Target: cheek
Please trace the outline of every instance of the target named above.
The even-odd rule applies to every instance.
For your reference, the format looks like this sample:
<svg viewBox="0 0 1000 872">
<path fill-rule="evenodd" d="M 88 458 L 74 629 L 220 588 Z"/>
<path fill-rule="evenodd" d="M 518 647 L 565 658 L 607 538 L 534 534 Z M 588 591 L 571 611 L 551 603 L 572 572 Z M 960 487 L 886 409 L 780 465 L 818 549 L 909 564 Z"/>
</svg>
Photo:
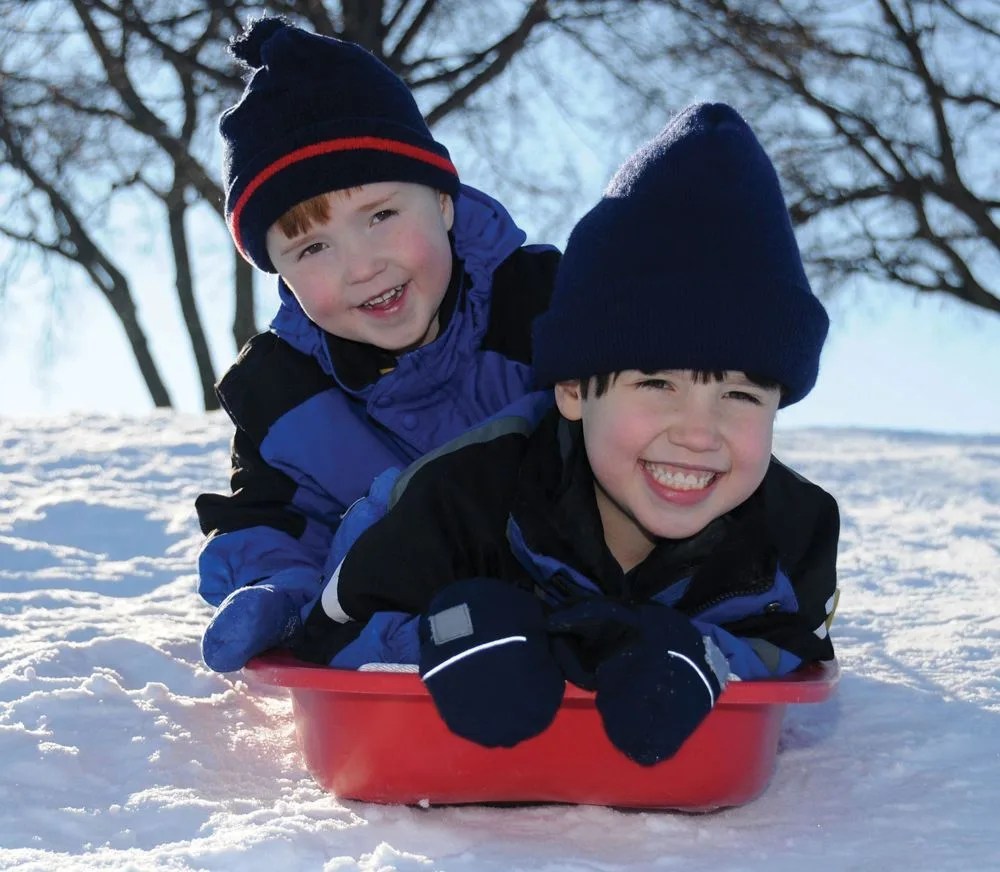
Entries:
<svg viewBox="0 0 1000 872">
<path fill-rule="evenodd" d="M 424 221 L 417 227 L 411 226 L 394 228 L 394 232 L 388 241 L 392 252 L 403 253 L 414 265 L 418 265 L 422 268 L 437 273 L 450 271 L 452 259 L 451 247 L 447 232 L 442 223 L 441 214 L 427 214 Z"/>
<path fill-rule="evenodd" d="M 452 255 L 449 241 L 447 235 L 443 235 L 440 239 L 423 239 L 416 254 L 416 258 L 424 269 L 441 281 L 442 286 L 446 287 L 452 267 Z"/>
<path fill-rule="evenodd" d="M 638 458 L 642 455 L 650 440 L 648 429 L 640 415 L 635 414 L 617 413 L 612 409 L 606 409 L 607 413 L 595 418 L 585 418 L 583 424 L 584 436 L 595 472 L 601 469 L 616 469 L 621 470 L 634 466 Z"/>
<path fill-rule="evenodd" d="M 309 283 L 298 282 L 293 286 L 290 285 L 293 295 L 307 314 L 311 314 L 318 310 L 318 298 L 312 291 Z"/>
<path fill-rule="evenodd" d="M 293 292 L 303 311 L 310 320 L 329 330 L 328 326 L 335 313 L 335 309 L 326 295 L 308 292 Z"/>
<path fill-rule="evenodd" d="M 739 460 L 741 467 L 745 473 L 758 481 L 763 479 L 769 464 L 773 445 L 773 422 L 766 420 L 752 420 L 747 422 L 739 429 L 735 444 L 734 454 Z"/>
<path fill-rule="evenodd" d="M 294 284 L 285 279 L 303 310 L 315 320 L 315 316 L 327 315 L 336 310 L 339 296 L 335 285 L 329 272 L 321 269 L 311 269 L 306 274 L 297 276 Z"/>
</svg>

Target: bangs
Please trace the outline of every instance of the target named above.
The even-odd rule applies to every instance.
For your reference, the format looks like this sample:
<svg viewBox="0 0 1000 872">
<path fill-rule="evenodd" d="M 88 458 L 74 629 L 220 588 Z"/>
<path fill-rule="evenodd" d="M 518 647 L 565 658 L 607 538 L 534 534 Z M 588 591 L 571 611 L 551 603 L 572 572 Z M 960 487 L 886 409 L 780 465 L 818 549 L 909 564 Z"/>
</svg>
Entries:
<svg viewBox="0 0 1000 872">
<path fill-rule="evenodd" d="M 586 400 L 592 390 L 596 399 L 605 394 L 617 378 L 620 373 L 608 373 L 581 380 L 581 395 Z M 713 382 L 721 382 L 725 380 L 727 375 L 727 370 L 689 370 L 695 383 L 707 384 Z M 744 373 L 748 381 L 759 387 L 767 390 L 776 389 L 784 394 L 784 389 L 777 381 L 749 373 Z M 644 372 L 645 375 L 656 376 L 657 372 Z"/>
<path fill-rule="evenodd" d="M 308 231 L 314 224 L 327 222 L 331 216 L 330 201 L 331 196 L 341 196 L 348 200 L 352 194 L 361 190 L 362 186 L 355 186 L 317 195 L 299 203 L 288 210 L 275 222 L 285 237 L 291 239 Z"/>
<path fill-rule="evenodd" d="M 691 370 L 692 378 L 696 383 L 707 384 L 711 382 L 721 382 L 725 380 L 728 372 L 724 370 Z M 746 371 L 744 374 L 747 380 L 756 386 L 768 390 L 775 389 L 782 390 L 782 386 L 777 381 L 753 374 Z"/>
<path fill-rule="evenodd" d="M 320 194 L 297 204 L 283 214 L 276 222 L 278 227 L 285 237 L 291 239 L 306 232 L 316 223 L 322 223 L 330 219 L 329 194 Z"/>
</svg>

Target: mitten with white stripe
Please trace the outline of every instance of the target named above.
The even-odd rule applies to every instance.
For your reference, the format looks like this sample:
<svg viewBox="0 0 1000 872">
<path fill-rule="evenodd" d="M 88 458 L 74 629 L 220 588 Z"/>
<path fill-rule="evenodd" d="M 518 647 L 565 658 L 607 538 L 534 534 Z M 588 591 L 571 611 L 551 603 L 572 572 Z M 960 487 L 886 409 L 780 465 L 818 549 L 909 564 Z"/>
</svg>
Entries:
<svg viewBox="0 0 1000 872">
<path fill-rule="evenodd" d="M 654 603 L 638 607 L 638 633 L 633 641 L 597 666 L 595 702 L 610 741 L 631 759 L 644 766 L 651 766 L 673 756 L 712 710 L 728 676 L 728 667 L 724 657 L 711 640 L 701 634 L 686 616 L 676 610 Z"/>
<path fill-rule="evenodd" d="M 490 578 L 475 578 L 452 583 L 434 597 L 427 612 L 419 620 L 420 655 L 419 670 L 441 717 L 453 733 L 487 747 L 511 747 L 544 731 L 554 719 L 564 694 L 565 680 L 550 650 L 542 605 L 536 597 L 510 583 Z"/>
</svg>

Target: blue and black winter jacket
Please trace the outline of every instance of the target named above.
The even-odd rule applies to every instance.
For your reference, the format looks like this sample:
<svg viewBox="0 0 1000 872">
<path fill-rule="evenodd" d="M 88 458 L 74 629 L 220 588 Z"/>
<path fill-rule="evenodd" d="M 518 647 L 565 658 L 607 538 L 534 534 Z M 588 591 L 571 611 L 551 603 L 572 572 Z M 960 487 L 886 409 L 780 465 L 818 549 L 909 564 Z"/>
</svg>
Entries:
<svg viewBox="0 0 1000 872">
<path fill-rule="evenodd" d="M 366 494 L 374 478 L 389 467 L 403 467 L 498 412 L 530 389 L 530 329 L 532 319 L 547 307 L 560 253 L 550 246 L 524 246 L 525 236 L 497 201 L 464 185 L 458 198 L 451 236 L 454 259 L 451 282 L 442 305 L 440 334 L 433 342 L 396 358 L 373 347 L 329 335 L 308 318 L 284 283 L 280 283 L 281 305 L 269 331 L 251 339 L 216 389 L 235 426 L 230 495 L 202 494 L 196 504 L 202 529 L 209 538 L 199 558 L 200 594 L 216 606 L 234 589 L 281 576 L 282 582 L 299 588 L 320 587 L 332 537 L 347 507 Z"/>
<path fill-rule="evenodd" d="M 551 405 L 551 392 L 522 400 L 517 414 L 493 419 L 413 466 L 396 483 L 385 518 L 358 536 L 306 621 L 304 638 L 295 651 L 302 659 L 347 668 L 377 662 L 417 662 L 416 622 L 410 617 L 425 611 L 436 592 L 455 580 L 480 577 L 500 578 L 533 591 L 553 608 L 589 597 L 606 597 L 628 604 L 657 601 L 685 613 L 724 652 L 734 675 L 746 679 L 787 674 L 804 662 L 831 659 L 835 654 L 827 631 L 836 603 L 836 558 L 840 517 L 835 499 L 773 458 L 762 484 L 748 500 L 686 540 L 662 540 L 641 564 L 624 573 L 606 546 L 579 422 L 567 422 Z"/>
</svg>

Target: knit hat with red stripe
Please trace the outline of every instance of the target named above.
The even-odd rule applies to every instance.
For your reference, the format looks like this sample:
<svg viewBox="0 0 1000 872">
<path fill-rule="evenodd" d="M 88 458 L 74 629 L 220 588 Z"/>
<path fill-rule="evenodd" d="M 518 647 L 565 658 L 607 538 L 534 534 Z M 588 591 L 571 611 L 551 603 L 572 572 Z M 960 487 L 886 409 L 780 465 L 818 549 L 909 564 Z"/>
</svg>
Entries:
<svg viewBox="0 0 1000 872">
<path fill-rule="evenodd" d="M 284 213 L 297 204 L 320 194 L 375 182 L 400 181 L 422 184 L 456 197 L 459 187 L 458 175 L 446 148 L 434 140 L 406 84 L 371 52 L 353 43 L 309 33 L 278 18 L 259 19 L 231 43 L 230 51 L 253 70 L 241 99 L 221 115 L 226 218 L 236 245 L 245 258 L 265 272 L 276 272 L 266 250 L 266 232 Z"/>
</svg>

